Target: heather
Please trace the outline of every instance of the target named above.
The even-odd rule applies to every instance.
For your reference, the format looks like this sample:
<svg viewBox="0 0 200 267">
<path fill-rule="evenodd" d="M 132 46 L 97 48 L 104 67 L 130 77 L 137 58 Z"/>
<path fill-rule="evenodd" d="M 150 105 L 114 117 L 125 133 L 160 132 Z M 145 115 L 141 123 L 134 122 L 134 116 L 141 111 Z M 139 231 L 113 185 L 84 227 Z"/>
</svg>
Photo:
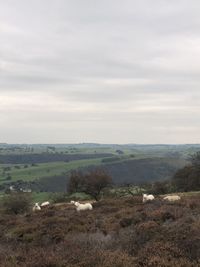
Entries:
<svg viewBox="0 0 200 267">
<path fill-rule="evenodd" d="M 26 211 L 18 214 L 7 212 L 1 206 L 0 227 L 0 261 L 2 267 L 65 267 L 98 267 L 102 266 L 111 267 L 127 267 L 131 266 L 140 267 L 196 267 L 200 266 L 200 194 L 189 194 L 186 196 L 182 196 L 181 200 L 173 203 L 163 201 L 161 197 L 149 203 L 142 203 L 142 196 L 114 198 L 106 198 L 93 204 L 93 211 L 87 211 L 77 212 L 74 206 L 68 203 L 53 204 L 39 212 Z"/>
</svg>

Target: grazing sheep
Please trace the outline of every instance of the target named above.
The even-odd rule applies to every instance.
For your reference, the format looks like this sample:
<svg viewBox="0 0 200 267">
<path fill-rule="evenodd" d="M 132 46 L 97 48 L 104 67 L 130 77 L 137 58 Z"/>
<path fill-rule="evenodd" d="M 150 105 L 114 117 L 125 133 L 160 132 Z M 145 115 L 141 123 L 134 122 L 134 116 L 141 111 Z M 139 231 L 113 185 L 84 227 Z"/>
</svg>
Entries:
<svg viewBox="0 0 200 267">
<path fill-rule="evenodd" d="M 78 212 L 84 210 L 92 210 L 93 208 L 91 204 L 89 203 L 82 204 L 78 202 L 75 202 L 74 204 L 76 207 L 76 209 Z"/>
<path fill-rule="evenodd" d="M 151 201 L 155 199 L 153 195 L 151 195 L 143 194 L 143 203 L 148 202 L 146 201 Z"/>
<path fill-rule="evenodd" d="M 44 202 L 39 206 L 44 207 L 51 205 L 50 204 L 50 203 L 51 202 L 48 201 Z"/>
<path fill-rule="evenodd" d="M 165 197 L 162 199 L 170 201 L 173 202 L 171 201 L 176 201 L 181 199 L 180 196 L 176 195 L 170 195 Z"/>
<path fill-rule="evenodd" d="M 35 203 L 35 204 L 32 209 L 34 212 L 37 211 L 41 210 L 41 208 L 38 203 Z"/>
</svg>

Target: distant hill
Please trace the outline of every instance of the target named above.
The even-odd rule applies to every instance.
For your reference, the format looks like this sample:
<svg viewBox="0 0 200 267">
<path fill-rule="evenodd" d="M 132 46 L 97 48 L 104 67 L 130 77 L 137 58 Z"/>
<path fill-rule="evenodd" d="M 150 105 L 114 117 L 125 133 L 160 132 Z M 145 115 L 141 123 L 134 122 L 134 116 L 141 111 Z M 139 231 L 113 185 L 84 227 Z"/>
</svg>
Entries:
<svg viewBox="0 0 200 267">
<path fill-rule="evenodd" d="M 119 162 L 108 164 L 103 167 L 113 178 L 114 183 L 141 183 L 145 182 L 162 180 L 171 178 L 175 173 L 179 169 L 185 166 L 188 162 L 184 159 L 168 158 L 144 158 L 146 159 L 127 160 L 129 161 Z"/>
<path fill-rule="evenodd" d="M 136 184 L 151 181 L 156 181 L 171 178 L 177 170 L 182 168 L 189 163 L 189 160 L 194 153 L 200 151 L 200 144 L 170 145 L 161 144 L 157 145 L 127 144 L 124 145 L 112 144 L 81 143 L 83 144 L 12 144 L 0 144 L 0 191 L 2 191 L 11 184 L 18 182 L 19 186 L 30 187 L 37 191 L 62 191 L 66 190 L 66 185 L 69 173 L 73 169 L 80 169 L 86 171 L 98 165 L 105 169 L 113 178 L 114 183 L 119 184 L 128 183 L 132 183 Z"/>
<path fill-rule="evenodd" d="M 117 184 L 131 183 L 136 184 L 152 181 L 156 181 L 168 179 L 172 177 L 176 172 L 179 169 L 187 165 L 189 162 L 183 159 L 161 158 L 147 158 L 145 159 L 136 159 L 107 164 L 104 164 L 96 167 L 101 167 L 111 175 L 114 183 Z M 58 176 L 45 177 L 34 181 L 28 185 L 34 190 L 49 191 L 49 192 L 66 191 L 67 182 L 70 176 L 64 175 L 56 175 Z M 95 166 L 88 167 L 82 168 L 80 169 L 84 172 L 88 172 L 87 171 L 95 168 Z"/>
<path fill-rule="evenodd" d="M 20 155 L 15 154 L 9 155 L 10 154 L 4 155 L 0 155 L 0 164 L 24 164 L 41 163 L 54 162 L 65 161 L 80 160 L 85 159 L 109 157 L 113 155 L 109 153 L 102 153 L 82 154 L 68 154 L 54 153 L 56 154 L 50 153 L 43 153 L 39 154 L 18 154 Z"/>
</svg>

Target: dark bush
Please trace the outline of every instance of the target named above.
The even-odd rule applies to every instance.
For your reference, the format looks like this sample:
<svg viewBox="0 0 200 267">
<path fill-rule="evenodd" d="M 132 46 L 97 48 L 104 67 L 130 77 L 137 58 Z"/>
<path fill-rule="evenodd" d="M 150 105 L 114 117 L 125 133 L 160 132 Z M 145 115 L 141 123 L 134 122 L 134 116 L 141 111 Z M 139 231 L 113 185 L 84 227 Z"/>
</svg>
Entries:
<svg viewBox="0 0 200 267">
<path fill-rule="evenodd" d="M 89 172 L 85 174 L 79 171 L 73 171 L 67 185 L 68 191 L 69 193 L 82 192 L 83 192 L 91 196 L 96 200 L 99 200 L 99 198 L 102 192 L 106 187 L 112 183 L 112 179 L 104 170 L 100 169 L 96 169 Z"/>
<path fill-rule="evenodd" d="M 137 260 L 138 266 L 143 267 L 193 267 L 196 265 L 191 264 L 191 263 L 188 259 L 184 257 L 184 253 L 172 243 L 154 242 L 155 243 L 149 242 L 141 249 L 138 255 L 138 259 Z"/>
<path fill-rule="evenodd" d="M 177 171 L 172 180 L 172 183 L 176 190 L 177 191 L 187 192 L 188 191 L 199 191 L 200 189 L 200 162 L 199 160 L 200 156 L 200 152 L 199 152 L 193 157 L 192 161 L 192 165 L 187 166 Z"/>
<path fill-rule="evenodd" d="M 18 214 L 19 213 L 23 213 L 29 211 L 31 204 L 32 199 L 30 194 L 24 193 L 13 193 L 9 195 L 7 195 L 5 196 L 2 201 L 2 206 L 5 211 L 5 212 L 10 213 Z"/>
<path fill-rule="evenodd" d="M 55 203 L 59 203 L 68 201 L 67 197 L 69 196 L 65 193 L 54 193 L 50 195 L 51 200 Z"/>
<path fill-rule="evenodd" d="M 131 225 L 133 221 L 133 219 L 131 218 L 124 218 L 120 220 L 120 226 L 123 227 L 127 227 Z"/>
<path fill-rule="evenodd" d="M 161 194 L 166 194 L 170 192 L 170 183 L 171 182 L 167 181 L 162 182 L 158 181 L 152 184 L 152 189 L 150 190 L 152 194 L 158 195 Z"/>
</svg>

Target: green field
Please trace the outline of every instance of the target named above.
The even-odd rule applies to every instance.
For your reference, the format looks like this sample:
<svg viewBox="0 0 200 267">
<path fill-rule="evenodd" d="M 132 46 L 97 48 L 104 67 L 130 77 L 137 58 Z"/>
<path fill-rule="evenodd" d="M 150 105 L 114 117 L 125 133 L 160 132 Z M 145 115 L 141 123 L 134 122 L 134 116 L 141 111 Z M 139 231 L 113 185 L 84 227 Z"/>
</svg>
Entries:
<svg viewBox="0 0 200 267">
<path fill-rule="evenodd" d="M 115 147 L 105 146 L 93 146 L 95 147 L 85 146 L 84 147 L 77 145 L 41 145 L 12 145 L 6 145 L 2 146 L 0 143 L 0 154 L 5 155 L 5 154 L 10 155 L 31 154 L 35 153 L 37 154 L 46 153 L 53 154 L 57 153 L 68 154 L 81 154 L 100 153 L 115 153 L 116 149 Z"/>
<path fill-rule="evenodd" d="M 81 144 L 21 144 L 0 144 L 0 190 L 3 192 L 8 189 L 10 185 L 16 186 L 18 188 L 31 189 L 38 192 L 62 192 L 69 177 L 70 171 L 79 169 L 86 170 L 91 166 L 101 166 L 112 178 L 114 183 L 119 184 L 129 183 L 136 184 L 153 181 L 159 181 L 169 179 L 180 169 L 189 164 L 191 155 L 200 150 L 200 145 L 141 145 L 133 144 L 121 145 L 113 144 L 109 145 L 103 144 L 104 145 L 88 143 L 88 144 L 83 143 Z"/>
<path fill-rule="evenodd" d="M 33 203 L 39 202 L 40 203 L 44 202 L 45 201 L 49 201 L 50 199 L 50 194 L 46 192 L 38 192 L 40 193 L 33 192 L 32 195 Z"/>
<path fill-rule="evenodd" d="M 69 162 L 60 162 L 38 163 L 33 165 L 31 164 L 0 164 L 0 184 L 4 183 L 4 182 L 21 180 L 26 181 L 32 181 L 39 178 L 47 177 L 51 176 L 58 175 L 65 173 L 65 174 L 72 170 L 93 165 L 98 166 L 103 164 L 107 164 L 115 162 L 121 162 L 129 160 L 134 160 L 131 156 L 127 154 L 123 154 L 125 155 L 117 156 L 117 155 L 112 157 L 91 159 L 74 160 Z M 144 156 L 134 156 L 134 159 L 136 159 L 144 158 Z M 6 179 L 9 175 L 12 179 Z"/>
<path fill-rule="evenodd" d="M 6 181 L 5 178 L 10 175 L 11 177 L 11 181 L 23 180 L 24 181 L 32 181 L 36 179 L 51 176 L 63 174 L 75 169 L 92 165 L 100 165 L 102 160 L 103 159 L 99 158 L 97 159 L 75 160 L 74 161 L 66 162 L 60 162 L 42 163 L 38 164 L 35 166 L 28 165 L 28 167 L 24 168 L 24 165 L 15 164 L 15 165 L 4 164 L 0 164 L 0 184 L 4 183 Z M 3 173 L 3 169 L 9 166 L 10 170 Z M 14 166 L 19 166 L 17 167 L 21 169 L 18 169 Z"/>
<path fill-rule="evenodd" d="M 34 153 L 38 154 L 43 153 L 56 154 L 54 153 L 71 154 L 78 154 L 101 153 L 108 153 L 117 154 L 117 151 L 120 150 L 125 154 L 144 155 L 147 157 L 152 156 L 166 156 L 166 154 L 177 155 L 179 154 L 180 156 L 187 157 L 192 154 L 200 150 L 200 144 L 172 145 L 154 145 L 126 144 L 122 145 L 112 144 L 108 145 L 102 144 L 93 144 L 87 143 L 89 144 L 20 144 L 0 144 L 0 155 L 11 155 L 30 154 Z"/>
</svg>

